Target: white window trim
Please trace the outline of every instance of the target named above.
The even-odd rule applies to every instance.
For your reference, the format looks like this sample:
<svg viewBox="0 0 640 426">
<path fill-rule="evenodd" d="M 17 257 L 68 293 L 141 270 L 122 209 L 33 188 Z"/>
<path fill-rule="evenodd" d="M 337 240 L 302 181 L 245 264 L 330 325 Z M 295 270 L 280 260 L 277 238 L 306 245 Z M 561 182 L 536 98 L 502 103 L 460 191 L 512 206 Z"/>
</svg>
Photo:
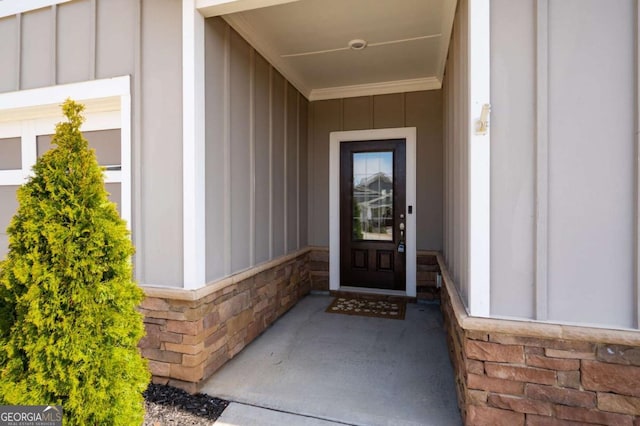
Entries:
<svg viewBox="0 0 640 426">
<path fill-rule="evenodd" d="M 0 18 L 14 15 L 55 5 L 67 2 L 72 0 L 4 0 L 0 2 Z"/>
<path fill-rule="evenodd" d="M 23 184 L 36 160 L 36 134 L 52 133 L 50 123 L 60 121 L 62 117 L 59 106 L 68 98 L 91 105 L 91 101 L 118 99 L 117 103 L 107 102 L 99 102 L 101 110 L 91 115 L 81 129 L 85 131 L 120 128 L 121 132 L 121 171 L 106 171 L 105 183 L 121 182 L 121 194 L 120 207 L 121 215 L 130 230 L 131 213 L 131 111 L 130 76 L 123 76 L 114 78 L 90 81 L 0 94 L 0 118 L 4 114 L 12 116 L 15 121 L 24 121 L 27 126 L 8 123 L 0 123 L 0 137 L 22 137 L 22 170 L 0 171 L 0 186 Z M 32 109 L 48 118 L 34 119 Z M 19 119 L 20 114 L 25 116 L 24 120 Z"/>
<path fill-rule="evenodd" d="M 416 225 L 416 142 L 417 131 L 415 127 L 402 128 L 332 132 L 330 136 L 329 194 L 330 200 L 330 252 L 329 278 L 330 290 L 340 290 L 340 143 L 352 141 L 369 141 L 391 139 L 406 139 L 406 206 L 413 206 L 413 214 L 406 214 L 406 296 L 415 298 L 417 294 L 416 283 L 417 268 Z"/>
</svg>

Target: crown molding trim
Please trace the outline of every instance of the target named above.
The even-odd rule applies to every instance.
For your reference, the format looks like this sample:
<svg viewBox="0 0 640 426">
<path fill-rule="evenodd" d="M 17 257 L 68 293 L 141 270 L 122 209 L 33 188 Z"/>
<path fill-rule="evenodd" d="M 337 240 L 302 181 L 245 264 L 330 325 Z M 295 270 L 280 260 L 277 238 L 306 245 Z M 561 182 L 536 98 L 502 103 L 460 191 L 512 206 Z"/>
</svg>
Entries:
<svg viewBox="0 0 640 426">
<path fill-rule="evenodd" d="M 299 0 L 196 0 L 196 7 L 205 18 L 210 17 L 234 13 L 266 7 L 275 6 L 282 4 L 294 2 Z"/>
<path fill-rule="evenodd" d="M 327 88 L 313 89 L 310 94 L 309 99 L 311 101 L 368 96 L 398 93 L 441 89 L 442 85 L 441 80 L 435 77 L 402 80 L 365 84 Z"/>
</svg>

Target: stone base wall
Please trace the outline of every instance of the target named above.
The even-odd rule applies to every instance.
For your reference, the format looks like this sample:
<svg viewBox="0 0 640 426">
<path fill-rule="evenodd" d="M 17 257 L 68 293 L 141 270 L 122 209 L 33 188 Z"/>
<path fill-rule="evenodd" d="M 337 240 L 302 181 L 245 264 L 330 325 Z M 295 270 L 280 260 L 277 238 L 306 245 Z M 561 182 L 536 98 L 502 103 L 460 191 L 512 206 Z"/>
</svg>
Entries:
<svg viewBox="0 0 640 426">
<path fill-rule="evenodd" d="M 431 301 L 440 299 L 440 289 L 437 285 L 437 277 L 440 273 L 440 269 L 437 258 L 437 253 L 435 252 L 419 251 L 417 255 L 417 272 L 416 281 L 417 299 Z"/>
<path fill-rule="evenodd" d="M 607 330 L 537 323 L 487 319 L 468 317 L 454 287 L 446 277 L 441 306 L 448 337 L 449 350 L 455 373 L 459 406 L 465 425 L 583 425 L 587 424 L 640 426 L 640 332 Z"/>
<path fill-rule="evenodd" d="M 225 363 L 232 358 L 310 291 L 309 262 L 309 251 L 305 250 L 299 254 L 271 262 L 272 266 L 258 267 L 196 291 L 144 288 L 147 295 L 139 310 L 144 314 L 147 334 L 141 341 L 140 346 L 143 356 L 148 359 L 154 382 L 175 386 L 192 393 L 197 392 L 201 384 Z"/>
<path fill-rule="evenodd" d="M 437 276 L 440 271 L 439 265 L 437 259 L 437 252 L 421 251 L 417 253 L 417 298 L 423 300 L 438 300 L 440 297 L 440 290 L 437 286 Z M 329 252 L 327 248 L 321 247 L 313 247 L 310 253 L 310 271 L 311 289 L 317 291 L 329 291 Z"/>
<path fill-rule="evenodd" d="M 312 248 L 309 255 L 310 257 L 310 273 L 311 289 L 315 291 L 329 291 L 329 252 L 328 248 L 320 247 Z"/>
</svg>

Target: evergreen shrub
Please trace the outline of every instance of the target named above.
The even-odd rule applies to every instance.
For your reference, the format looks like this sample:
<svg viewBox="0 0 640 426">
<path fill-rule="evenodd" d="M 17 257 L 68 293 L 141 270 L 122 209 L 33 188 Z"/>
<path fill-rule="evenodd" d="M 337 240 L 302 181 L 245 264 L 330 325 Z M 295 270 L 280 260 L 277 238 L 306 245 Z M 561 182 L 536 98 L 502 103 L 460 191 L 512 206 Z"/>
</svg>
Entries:
<svg viewBox="0 0 640 426">
<path fill-rule="evenodd" d="M 65 425 L 141 425 L 144 417 L 143 392 L 151 379 L 145 362 L 136 346 L 144 334 L 142 316 L 136 309 L 144 295 L 132 278 L 131 257 L 134 251 L 125 222 L 119 216 L 104 187 L 103 172 L 81 131 L 83 106 L 67 99 L 62 108 L 67 121 L 58 124 L 53 139 L 54 148 L 39 158 L 34 168 L 34 175 L 18 191 L 19 207 L 8 228 L 9 252 L 0 265 L 0 405 L 62 405 Z"/>
</svg>

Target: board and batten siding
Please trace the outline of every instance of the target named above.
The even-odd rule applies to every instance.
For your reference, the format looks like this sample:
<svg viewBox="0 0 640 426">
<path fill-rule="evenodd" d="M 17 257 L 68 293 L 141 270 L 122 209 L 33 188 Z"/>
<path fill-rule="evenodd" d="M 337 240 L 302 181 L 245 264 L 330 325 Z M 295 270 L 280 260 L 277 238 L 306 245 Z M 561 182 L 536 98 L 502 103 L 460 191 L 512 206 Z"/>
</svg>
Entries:
<svg viewBox="0 0 640 426">
<path fill-rule="evenodd" d="M 469 112 L 468 31 L 467 0 L 462 0 L 457 8 L 452 33 L 449 55 L 443 80 L 444 174 L 444 242 L 443 255 L 450 274 L 456 285 L 462 300 L 468 310 L 470 297 L 468 272 L 469 266 L 469 181 L 469 169 L 468 165 L 469 151 Z"/>
<path fill-rule="evenodd" d="M 210 282 L 295 251 L 307 245 L 307 176 L 307 127 L 308 101 L 279 73 L 221 18 L 210 18 L 205 21 L 206 141 L 205 149 L 206 175 L 206 280 Z"/>
<path fill-rule="evenodd" d="M 491 0 L 491 96 L 492 100 L 491 175 L 491 312 L 493 316 L 513 317 L 621 328 L 638 328 L 638 163 L 638 62 L 637 46 L 638 6 L 635 0 L 600 1 L 596 0 Z"/>
<path fill-rule="evenodd" d="M 442 127 L 442 90 L 433 90 L 404 93 L 318 101 L 309 103 L 309 120 L 308 173 L 309 191 L 308 206 L 309 242 L 310 246 L 329 246 L 329 136 L 330 132 L 403 127 L 417 127 L 417 205 L 413 207 L 417 226 L 417 250 L 441 250 L 443 242 L 443 160 Z"/>
<path fill-rule="evenodd" d="M 137 253 L 134 259 L 136 278 L 141 284 L 181 287 L 183 282 L 182 189 L 182 116 L 181 110 L 182 88 L 182 44 L 181 3 L 173 0 L 156 0 L 147 3 L 140 0 L 75 0 L 0 19 L 0 93 L 130 75 L 131 79 L 132 121 L 132 231 Z M 5 228 L 5 210 L 14 205 L 0 200 L 0 227 Z"/>
</svg>

